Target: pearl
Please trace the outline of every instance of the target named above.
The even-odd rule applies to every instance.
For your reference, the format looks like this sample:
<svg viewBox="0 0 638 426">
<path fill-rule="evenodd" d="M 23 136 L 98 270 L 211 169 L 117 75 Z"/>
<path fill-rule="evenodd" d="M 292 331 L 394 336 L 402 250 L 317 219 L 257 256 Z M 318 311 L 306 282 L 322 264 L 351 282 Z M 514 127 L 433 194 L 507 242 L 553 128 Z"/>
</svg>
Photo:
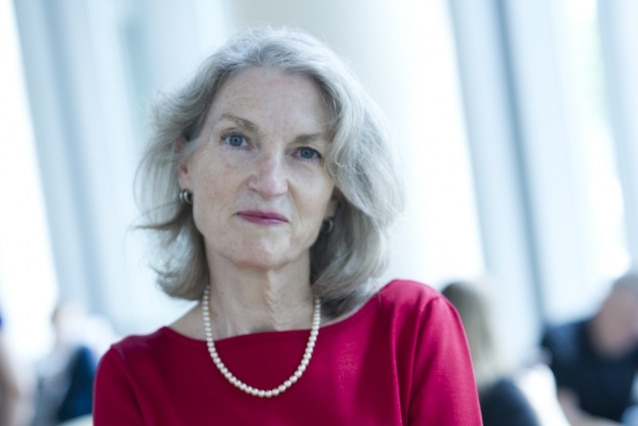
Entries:
<svg viewBox="0 0 638 426">
<path fill-rule="evenodd" d="M 268 398 L 277 396 L 284 392 L 300 379 L 304 373 L 311 359 L 319 331 L 321 320 L 321 302 L 319 298 L 315 298 L 312 326 L 309 337 L 301 362 L 293 374 L 280 385 L 272 389 L 266 390 L 255 388 L 246 384 L 233 375 L 225 365 L 217 353 L 212 336 L 212 331 L 210 321 L 209 296 L 210 289 L 207 285 L 204 291 L 202 299 L 202 311 L 207 347 L 211 358 L 215 366 L 230 384 L 246 393 L 257 397 Z"/>
</svg>

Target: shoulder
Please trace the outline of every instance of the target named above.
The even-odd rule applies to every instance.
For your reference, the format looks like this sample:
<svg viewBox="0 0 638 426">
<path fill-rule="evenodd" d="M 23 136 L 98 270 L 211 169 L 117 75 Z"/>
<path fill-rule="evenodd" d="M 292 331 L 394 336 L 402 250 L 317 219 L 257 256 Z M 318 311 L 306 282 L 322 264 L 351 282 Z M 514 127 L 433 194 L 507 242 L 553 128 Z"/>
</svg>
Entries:
<svg viewBox="0 0 638 426">
<path fill-rule="evenodd" d="M 391 281 L 381 288 L 378 293 L 378 298 L 385 303 L 395 304 L 426 305 L 437 300 L 445 300 L 440 292 L 426 284 L 414 280 L 396 279 Z"/>
<path fill-rule="evenodd" d="M 444 312 L 451 312 L 456 315 L 456 311 L 446 298 L 437 290 L 426 284 L 417 281 L 401 279 L 397 279 L 390 282 L 380 289 L 377 294 L 377 298 L 381 307 L 387 309 L 403 312 L 411 312 L 419 314 L 434 314 Z"/>
<path fill-rule="evenodd" d="M 394 280 L 381 289 L 377 296 L 377 314 L 374 332 L 375 337 L 380 335 L 384 337 L 382 344 L 387 347 L 389 342 L 393 342 L 395 352 L 392 358 L 400 361 L 400 369 L 408 379 L 411 402 L 410 418 L 414 419 L 414 423 L 451 424 L 480 424 L 480 412 L 469 350 L 460 319 L 455 309 L 439 291 L 428 285 L 412 280 Z"/>
<path fill-rule="evenodd" d="M 378 312 L 386 318 L 393 318 L 392 322 L 404 322 L 406 326 L 419 327 L 425 327 L 429 330 L 439 327 L 447 328 L 451 332 L 453 328 L 462 329 L 460 319 L 456 310 L 440 292 L 431 286 L 417 281 L 401 279 L 397 279 L 386 284 L 377 294 L 376 298 L 378 302 Z"/>
<path fill-rule="evenodd" d="M 164 329 L 160 329 L 152 333 L 140 335 L 130 335 L 113 344 L 112 349 L 121 353 L 133 351 L 143 350 L 155 345 L 159 344 L 163 341 Z"/>
<path fill-rule="evenodd" d="M 141 335 L 130 335 L 113 344 L 100 359 L 100 369 L 111 368 L 117 365 L 132 365 L 143 364 L 149 361 L 149 358 L 156 354 L 171 350 L 169 330 L 163 327 L 153 333 Z"/>
</svg>

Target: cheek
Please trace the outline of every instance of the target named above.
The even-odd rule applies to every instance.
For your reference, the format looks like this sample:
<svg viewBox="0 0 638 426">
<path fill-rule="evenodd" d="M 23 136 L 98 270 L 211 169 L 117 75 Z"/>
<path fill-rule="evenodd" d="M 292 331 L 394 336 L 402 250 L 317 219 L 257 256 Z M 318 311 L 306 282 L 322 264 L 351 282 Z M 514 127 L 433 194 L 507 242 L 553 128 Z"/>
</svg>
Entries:
<svg viewBox="0 0 638 426">
<path fill-rule="evenodd" d="M 195 223 L 199 231 L 206 234 L 218 227 L 216 223 L 222 219 L 224 214 L 222 210 L 224 206 L 231 206 L 233 202 L 233 186 L 227 178 L 210 175 L 200 176 L 198 180 L 193 181 L 193 191 L 194 195 L 193 212 Z"/>
<path fill-rule="evenodd" d="M 214 156 L 210 151 L 202 154 L 192 169 L 191 178 L 193 185 L 193 189 L 194 193 L 198 194 L 204 198 L 213 198 L 217 193 L 224 192 L 229 185 L 231 185 L 237 174 L 237 168 L 229 164 L 218 156 Z"/>
<path fill-rule="evenodd" d="M 334 203 L 333 201 L 334 185 L 330 183 L 323 183 L 317 186 L 316 190 L 313 192 L 314 196 L 308 196 L 308 204 L 310 204 L 317 215 L 326 216 L 326 213 L 330 213 L 331 208 Z"/>
</svg>

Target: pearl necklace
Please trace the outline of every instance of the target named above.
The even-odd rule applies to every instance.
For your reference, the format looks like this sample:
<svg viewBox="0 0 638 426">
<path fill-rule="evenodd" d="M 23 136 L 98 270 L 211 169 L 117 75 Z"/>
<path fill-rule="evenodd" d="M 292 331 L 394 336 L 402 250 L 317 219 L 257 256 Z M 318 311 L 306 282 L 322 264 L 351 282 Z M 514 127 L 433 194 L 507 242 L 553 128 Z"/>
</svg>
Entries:
<svg viewBox="0 0 638 426">
<path fill-rule="evenodd" d="M 237 388 L 253 396 L 270 398 L 277 396 L 284 392 L 300 379 L 307 367 L 312 356 L 319 331 L 321 320 L 321 302 L 319 298 L 315 299 L 314 306 L 313 321 L 308 341 L 301 361 L 295 372 L 279 386 L 268 390 L 258 389 L 248 385 L 240 380 L 230 372 L 221 359 L 218 354 L 213 341 L 210 319 L 209 298 L 209 286 L 207 286 L 204 291 L 202 299 L 202 312 L 207 345 L 209 353 L 215 365 L 220 372 L 226 379 L 230 383 Z"/>
</svg>

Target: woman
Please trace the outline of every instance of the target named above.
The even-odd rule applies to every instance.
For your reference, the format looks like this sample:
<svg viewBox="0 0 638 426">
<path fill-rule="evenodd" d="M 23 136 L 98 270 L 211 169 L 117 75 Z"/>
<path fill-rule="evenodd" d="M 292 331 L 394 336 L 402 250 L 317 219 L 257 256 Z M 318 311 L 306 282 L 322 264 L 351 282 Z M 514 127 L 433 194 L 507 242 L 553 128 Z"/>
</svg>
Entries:
<svg viewBox="0 0 638 426">
<path fill-rule="evenodd" d="M 489 312 L 486 301 L 481 293 L 471 283 L 461 282 L 453 282 L 446 285 L 442 291 L 443 295 L 457 308 L 466 330 L 472 356 L 479 394 L 483 422 L 484 426 L 539 426 L 540 423 L 535 412 L 524 393 L 520 390 L 512 378 L 505 371 L 503 367 L 503 361 L 497 349 L 489 316 Z"/>
<path fill-rule="evenodd" d="M 432 289 L 416 282 L 397 280 L 383 286 L 373 279 L 385 268 L 388 229 L 403 203 L 389 141 L 376 108 L 341 60 L 325 46 L 302 32 L 261 28 L 241 34 L 212 55 L 184 88 L 159 100 L 155 108 L 155 133 L 142 166 L 142 195 L 152 196 L 147 200 L 148 228 L 156 232 L 162 252 L 156 267 L 162 288 L 173 297 L 202 301 L 174 323 L 150 335 L 129 337 L 114 345 L 101 360 L 96 383 L 95 425 L 160 425 L 230 424 L 291 425 L 479 425 L 480 417 L 468 350 L 460 321 L 448 302 Z"/>
</svg>

